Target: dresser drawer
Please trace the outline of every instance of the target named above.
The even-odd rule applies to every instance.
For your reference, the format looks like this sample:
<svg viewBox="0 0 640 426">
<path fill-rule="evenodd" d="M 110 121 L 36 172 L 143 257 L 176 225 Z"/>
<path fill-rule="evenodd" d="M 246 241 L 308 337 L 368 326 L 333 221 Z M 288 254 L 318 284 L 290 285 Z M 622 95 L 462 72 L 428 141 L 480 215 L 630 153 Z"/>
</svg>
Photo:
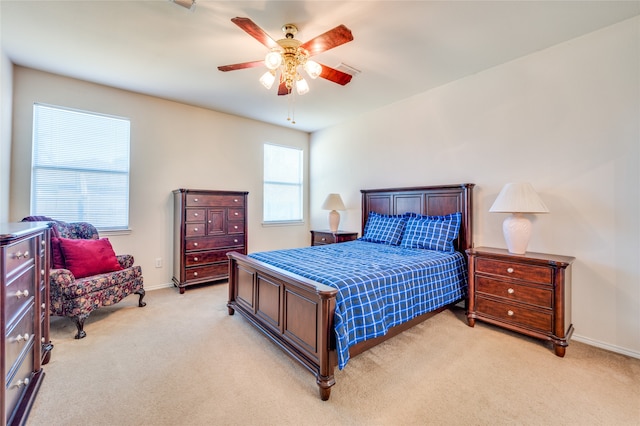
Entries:
<svg viewBox="0 0 640 426">
<path fill-rule="evenodd" d="M 552 332 L 552 312 L 534 309 L 515 304 L 501 302 L 484 298 L 478 294 L 476 297 L 476 310 L 479 315 L 485 315 L 497 319 L 506 323 L 510 323 L 532 329 L 538 330 L 547 333 Z"/>
<path fill-rule="evenodd" d="M 506 262 L 492 259 L 482 258 L 476 258 L 475 269 L 477 273 L 483 273 L 502 276 L 508 278 L 518 279 L 545 284 L 552 284 L 552 272 L 550 268 L 543 266 L 530 265 L 513 262 Z"/>
<path fill-rule="evenodd" d="M 34 281 L 35 279 L 35 265 L 33 264 L 28 269 L 22 270 L 20 275 L 16 276 L 13 280 L 9 282 L 6 288 L 6 297 L 4 307 L 5 320 L 7 324 L 11 322 L 14 317 L 23 309 L 25 305 L 34 303 L 35 295 Z"/>
<path fill-rule="evenodd" d="M 187 223 L 185 226 L 185 231 L 186 237 L 191 237 L 204 236 L 205 234 L 205 223 Z"/>
<path fill-rule="evenodd" d="M 229 208 L 228 211 L 228 219 L 229 221 L 236 220 L 243 220 L 244 218 L 244 209 L 242 208 Z"/>
<path fill-rule="evenodd" d="M 185 212 L 185 221 L 188 222 L 204 222 L 206 218 L 205 215 L 206 210 L 204 209 L 186 209 Z"/>
<path fill-rule="evenodd" d="M 23 355 L 25 351 L 32 346 L 35 339 L 34 332 L 35 322 L 33 305 L 20 317 L 14 327 L 8 329 L 5 338 L 5 369 L 8 378 L 13 372 L 14 368 L 18 368 L 15 364 L 18 359 Z"/>
<path fill-rule="evenodd" d="M 191 193 L 186 195 L 186 207 L 193 207 L 202 206 L 209 207 L 244 207 L 244 197 L 231 195 L 219 195 L 195 194 Z"/>
<path fill-rule="evenodd" d="M 550 287 L 543 288 L 520 285 L 513 282 L 497 280 L 483 276 L 476 276 L 476 292 L 491 295 L 510 300 L 528 304 L 535 305 L 545 308 L 552 309 L 552 299 L 553 295 Z"/>
<path fill-rule="evenodd" d="M 228 222 L 228 226 L 227 233 L 230 234 L 242 234 L 244 231 L 244 221 L 230 221 Z"/>
<path fill-rule="evenodd" d="M 224 263 L 212 264 L 203 266 L 191 267 L 185 269 L 186 281 L 201 280 L 211 280 L 224 277 L 225 279 L 228 275 L 228 262 L 222 262 Z"/>
<path fill-rule="evenodd" d="M 33 350 L 29 350 L 26 357 L 25 357 L 16 373 L 13 377 L 11 381 L 7 383 L 5 397 L 5 403 L 7 419 L 7 425 L 8 423 L 9 417 L 18 403 L 33 377 L 34 354 Z M 32 345 L 30 345 L 30 349 L 32 349 Z"/>
<path fill-rule="evenodd" d="M 10 276 L 18 269 L 29 263 L 34 263 L 34 259 L 38 254 L 34 246 L 34 239 L 29 239 L 7 246 L 6 251 L 6 270 L 5 275 Z"/>
<path fill-rule="evenodd" d="M 244 234 L 235 234 L 233 235 L 215 237 L 199 238 L 187 239 L 185 242 L 186 251 L 205 250 L 228 247 L 228 248 L 235 247 L 244 247 Z"/>
<path fill-rule="evenodd" d="M 213 250 L 215 251 L 194 252 L 186 254 L 185 259 L 185 265 L 188 267 L 200 265 L 217 262 L 224 262 L 229 261 L 226 254 L 231 250 Z"/>
</svg>

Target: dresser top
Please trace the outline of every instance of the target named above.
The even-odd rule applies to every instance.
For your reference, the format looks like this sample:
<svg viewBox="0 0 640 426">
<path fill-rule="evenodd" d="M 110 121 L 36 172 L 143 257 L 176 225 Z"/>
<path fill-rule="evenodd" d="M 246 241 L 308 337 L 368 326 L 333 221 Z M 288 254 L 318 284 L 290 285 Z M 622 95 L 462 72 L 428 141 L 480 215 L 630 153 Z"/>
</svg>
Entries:
<svg viewBox="0 0 640 426">
<path fill-rule="evenodd" d="M 547 262 L 560 265 L 570 265 L 576 258 L 569 256 L 542 253 L 532 252 L 527 252 L 524 254 L 514 254 L 505 249 L 488 247 L 476 247 L 467 250 L 467 254 L 472 255 L 478 255 L 496 258 L 496 259 L 509 260 L 518 259 Z"/>
<path fill-rule="evenodd" d="M 49 222 L 17 222 L 13 223 L 0 223 L 0 242 L 21 237 L 37 231 L 39 231 L 48 227 Z"/>
</svg>

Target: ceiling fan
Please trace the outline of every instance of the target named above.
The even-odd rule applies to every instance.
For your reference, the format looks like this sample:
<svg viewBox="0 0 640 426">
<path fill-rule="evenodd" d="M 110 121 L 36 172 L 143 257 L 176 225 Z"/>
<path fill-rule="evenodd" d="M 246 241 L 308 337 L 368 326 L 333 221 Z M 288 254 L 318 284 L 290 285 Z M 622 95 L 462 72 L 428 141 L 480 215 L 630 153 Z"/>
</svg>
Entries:
<svg viewBox="0 0 640 426">
<path fill-rule="evenodd" d="M 268 70 L 259 80 L 267 89 L 271 88 L 279 73 L 278 95 L 290 95 L 295 86 L 299 95 L 309 92 L 309 87 L 306 81 L 300 73 L 300 67 L 312 78 L 320 77 L 341 85 L 345 85 L 351 81 L 352 75 L 311 60 L 309 58 L 353 40 L 353 36 L 350 30 L 344 25 L 340 25 L 304 43 L 296 39 L 297 27 L 293 24 L 286 24 L 281 28 L 286 37 L 276 41 L 250 19 L 241 17 L 237 17 L 230 20 L 251 36 L 270 49 L 264 60 L 253 61 L 217 67 L 223 72 L 262 66 L 266 66 Z"/>
</svg>

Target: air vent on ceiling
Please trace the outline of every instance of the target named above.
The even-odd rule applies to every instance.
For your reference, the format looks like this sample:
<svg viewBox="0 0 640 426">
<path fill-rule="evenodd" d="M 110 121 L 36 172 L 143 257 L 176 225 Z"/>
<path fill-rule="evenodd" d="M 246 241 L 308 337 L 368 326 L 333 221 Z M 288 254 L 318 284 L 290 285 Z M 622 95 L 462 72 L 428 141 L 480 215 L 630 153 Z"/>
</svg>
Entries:
<svg viewBox="0 0 640 426">
<path fill-rule="evenodd" d="M 344 63 L 340 63 L 336 68 L 338 70 L 354 76 L 360 73 L 361 73 L 361 71 L 355 68 Z"/>
</svg>

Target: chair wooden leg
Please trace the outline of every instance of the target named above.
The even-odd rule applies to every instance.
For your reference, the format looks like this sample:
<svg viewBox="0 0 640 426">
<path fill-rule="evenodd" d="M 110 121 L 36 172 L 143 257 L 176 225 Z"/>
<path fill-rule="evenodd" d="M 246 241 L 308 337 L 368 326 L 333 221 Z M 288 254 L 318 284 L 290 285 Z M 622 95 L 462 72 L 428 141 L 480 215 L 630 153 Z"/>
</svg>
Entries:
<svg viewBox="0 0 640 426">
<path fill-rule="evenodd" d="M 146 293 L 144 289 L 141 289 L 137 291 L 134 293 L 139 294 L 139 307 L 142 307 L 146 306 L 146 302 L 143 302 L 143 299 Z"/>
<path fill-rule="evenodd" d="M 77 333 L 75 337 L 75 339 L 81 339 L 85 337 L 86 333 L 83 329 L 85 319 L 88 317 L 88 314 L 82 314 L 72 318 L 77 328 Z"/>
</svg>

